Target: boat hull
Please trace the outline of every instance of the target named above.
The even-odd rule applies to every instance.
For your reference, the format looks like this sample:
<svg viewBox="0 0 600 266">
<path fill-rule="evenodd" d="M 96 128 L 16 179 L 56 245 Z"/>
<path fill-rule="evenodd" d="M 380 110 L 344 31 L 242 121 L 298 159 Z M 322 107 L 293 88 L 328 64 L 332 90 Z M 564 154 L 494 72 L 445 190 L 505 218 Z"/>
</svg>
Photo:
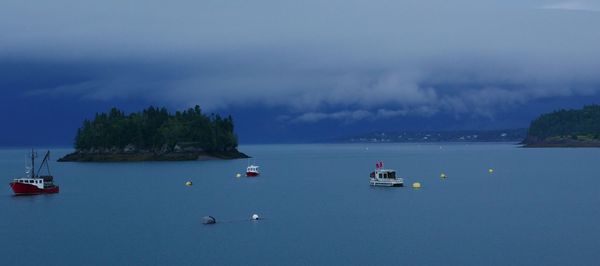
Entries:
<svg viewBox="0 0 600 266">
<path fill-rule="evenodd" d="M 403 182 L 397 182 L 399 181 L 392 182 L 388 181 L 384 181 L 370 180 L 370 185 L 373 186 L 393 187 L 403 187 Z"/>
<path fill-rule="evenodd" d="M 259 175 L 259 173 L 255 172 L 246 172 L 246 176 L 249 177 L 255 177 Z"/>
<path fill-rule="evenodd" d="M 45 188 L 41 189 L 36 186 L 32 184 L 27 184 L 15 182 L 10 182 L 10 186 L 15 194 L 18 195 L 26 195 L 45 194 L 49 194 L 58 193 L 59 191 L 59 186 L 54 186 L 47 188 Z"/>
</svg>

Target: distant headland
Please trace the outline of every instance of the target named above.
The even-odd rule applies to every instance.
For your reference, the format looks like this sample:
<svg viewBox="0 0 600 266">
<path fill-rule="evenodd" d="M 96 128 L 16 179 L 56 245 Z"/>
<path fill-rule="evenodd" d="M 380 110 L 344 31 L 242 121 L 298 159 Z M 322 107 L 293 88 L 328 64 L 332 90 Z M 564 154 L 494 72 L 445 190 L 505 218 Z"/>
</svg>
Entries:
<svg viewBox="0 0 600 266">
<path fill-rule="evenodd" d="M 204 115 L 199 106 L 183 111 L 178 111 L 172 114 L 165 108 L 157 108 L 152 106 L 142 111 L 127 114 L 116 108 L 111 109 L 108 113 L 97 114 L 93 120 L 84 120 L 82 127 L 78 129 L 75 141 L 75 151 L 59 159 L 60 162 L 117 162 L 140 161 L 175 161 L 196 160 L 249 158 L 246 154 L 237 151 L 238 140 L 234 132 L 233 120 L 231 116 L 224 118 L 218 115 Z"/>
<path fill-rule="evenodd" d="M 526 137 L 522 144 L 526 147 L 600 147 L 600 105 L 590 105 L 578 110 L 562 110 L 542 115 L 533 121 L 532 121 Z"/>
</svg>

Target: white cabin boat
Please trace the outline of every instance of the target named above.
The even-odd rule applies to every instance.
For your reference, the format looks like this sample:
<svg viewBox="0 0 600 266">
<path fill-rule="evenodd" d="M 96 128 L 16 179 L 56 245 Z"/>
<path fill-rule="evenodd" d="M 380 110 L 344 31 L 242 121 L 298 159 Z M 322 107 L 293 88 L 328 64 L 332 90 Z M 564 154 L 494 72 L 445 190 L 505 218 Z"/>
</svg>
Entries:
<svg viewBox="0 0 600 266">
<path fill-rule="evenodd" d="M 247 177 L 254 177 L 259 175 L 260 174 L 259 170 L 259 166 L 251 164 L 247 167 L 246 174 Z"/>
<path fill-rule="evenodd" d="M 396 176 L 395 170 L 382 168 L 378 168 L 370 174 L 370 186 L 377 186 L 398 187 L 403 187 L 403 179 Z"/>
</svg>

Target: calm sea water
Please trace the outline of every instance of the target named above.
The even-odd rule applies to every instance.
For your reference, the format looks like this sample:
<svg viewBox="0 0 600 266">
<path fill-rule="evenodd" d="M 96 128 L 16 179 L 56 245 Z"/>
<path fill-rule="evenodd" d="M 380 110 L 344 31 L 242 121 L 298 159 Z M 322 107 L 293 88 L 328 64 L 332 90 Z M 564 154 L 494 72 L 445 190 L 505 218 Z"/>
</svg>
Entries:
<svg viewBox="0 0 600 266">
<path fill-rule="evenodd" d="M 255 178 L 236 178 L 235 173 L 244 171 L 247 160 L 182 162 L 129 163 L 52 163 L 51 168 L 62 191 L 55 195 L 13 197 L 7 182 L 24 171 L 26 149 L 0 149 L 0 174 L 6 186 L 0 190 L 0 265 L 197 265 L 230 264 L 278 265 L 294 264 L 347 265 L 594 265 L 600 264 L 600 149 L 524 149 L 508 144 L 452 144 L 432 145 L 408 144 L 330 144 L 324 145 L 270 145 L 242 146 L 241 150 L 253 156 L 262 169 L 262 176 Z M 379 159 L 403 176 L 406 183 L 421 182 L 422 189 L 369 187 L 368 174 Z M 202 225 L 201 218 L 206 215 L 217 217 L 218 225 Z M 264 216 L 264 220 L 250 222 L 249 218 L 254 212 Z M 54 160 L 70 150 L 54 150 Z M 194 181 L 192 188 L 183 185 L 188 180 Z M 438 178 L 442 171 L 449 177 L 444 180 Z"/>
</svg>

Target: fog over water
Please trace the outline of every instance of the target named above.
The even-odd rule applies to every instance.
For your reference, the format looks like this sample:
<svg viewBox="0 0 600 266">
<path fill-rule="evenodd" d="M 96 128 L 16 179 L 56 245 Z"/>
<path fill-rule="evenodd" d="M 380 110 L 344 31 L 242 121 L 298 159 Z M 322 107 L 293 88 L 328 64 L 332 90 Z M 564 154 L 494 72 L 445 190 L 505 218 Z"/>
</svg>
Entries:
<svg viewBox="0 0 600 266">
<path fill-rule="evenodd" d="M 172 108 L 186 108 L 198 104 L 210 112 L 250 114 L 289 130 L 298 124 L 324 131 L 317 123 L 325 121 L 344 126 L 358 122 L 393 121 L 404 124 L 414 118 L 428 119 L 439 127 L 447 127 L 441 122 L 451 116 L 459 127 L 487 126 L 512 120 L 525 109 L 524 117 L 514 123 L 503 123 L 510 127 L 526 126 L 527 121 L 542 111 L 593 103 L 599 99 L 600 35 L 595 33 L 600 22 L 600 8 L 597 1 L 385 1 L 205 1 L 176 1 L 166 4 L 160 1 L 105 1 L 94 3 L 62 0 L 35 4 L 10 0 L 0 3 L 0 70 L 0 86 L 7 102 L 18 105 L 37 100 L 85 104 L 96 108 L 80 109 L 85 117 L 113 105 L 132 110 L 147 104 L 163 105 Z M 248 135 L 251 128 L 243 125 L 239 129 Z M 262 113 L 255 111 L 257 106 L 264 109 Z M 73 131 L 74 122 L 67 126 Z"/>
</svg>

